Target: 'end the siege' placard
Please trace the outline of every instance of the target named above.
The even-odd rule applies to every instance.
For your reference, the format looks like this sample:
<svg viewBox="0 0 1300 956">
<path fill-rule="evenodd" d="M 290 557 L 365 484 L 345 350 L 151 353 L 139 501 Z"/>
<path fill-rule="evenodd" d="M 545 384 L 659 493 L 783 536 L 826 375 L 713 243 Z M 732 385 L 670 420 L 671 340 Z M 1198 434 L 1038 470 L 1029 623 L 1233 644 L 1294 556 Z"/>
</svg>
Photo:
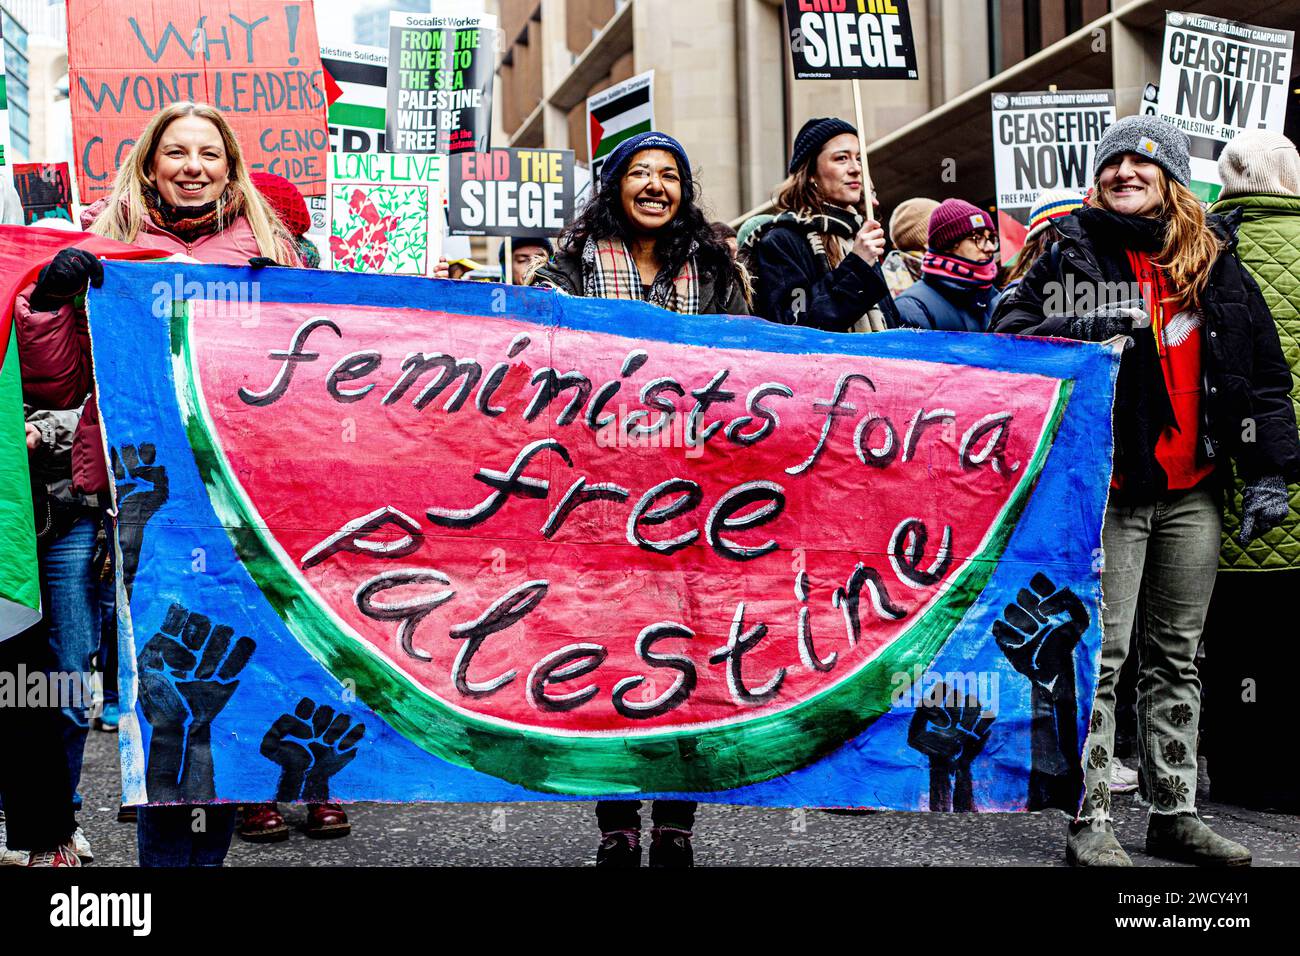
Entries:
<svg viewBox="0 0 1300 956">
<path fill-rule="evenodd" d="M 490 15 L 438 16 L 395 12 L 391 14 L 385 150 L 403 153 L 450 153 L 487 150 L 490 139 L 492 83 L 496 64 L 496 18 Z"/>
<path fill-rule="evenodd" d="M 250 168 L 285 176 L 307 196 L 324 194 L 327 175 L 325 161 L 329 146 L 326 119 L 327 104 L 312 3 L 273 0 L 205 0 L 200 4 L 178 0 L 124 0 L 112 3 L 72 0 L 68 4 L 69 79 L 77 180 L 81 201 L 87 204 L 109 193 L 117 170 L 148 121 L 170 103 L 187 100 L 209 103 L 224 112 Z"/>
<path fill-rule="evenodd" d="M 483 153 L 462 153 L 452 157 L 450 164 L 449 224 L 453 234 L 466 235 L 520 236 L 557 235 L 574 216 L 574 152 L 570 150 L 518 149 L 496 149 Z"/>
<path fill-rule="evenodd" d="M 915 49 L 907 0 L 784 0 L 795 79 L 916 79 L 918 75 Z"/>
</svg>

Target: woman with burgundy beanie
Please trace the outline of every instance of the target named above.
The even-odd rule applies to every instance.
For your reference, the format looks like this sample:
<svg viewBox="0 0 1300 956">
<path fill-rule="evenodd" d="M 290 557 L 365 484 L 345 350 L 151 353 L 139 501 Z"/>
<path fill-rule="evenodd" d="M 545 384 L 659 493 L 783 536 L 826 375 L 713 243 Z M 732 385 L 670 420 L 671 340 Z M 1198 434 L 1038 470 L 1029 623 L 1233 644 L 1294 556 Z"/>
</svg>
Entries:
<svg viewBox="0 0 1300 956">
<path fill-rule="evenodd" d="M 998 239 L 991 214 L 961 199 L 946 199 L 935 208 L 929 218 L 927 249 L 922 261 L 922 278 L 895 299 L 904 326 L 919 329 L 966 332 L 986 332 L 997 297 L 994 281 L 998 271 Z"/>
<path fill-rule="evenodd" d="M 1240 540 L 1245 545 L 1287 517 L 1287 483 L 1300 479 L 1300 441 L 1290 395 L 1291 379 L 1274 322 L 1257 285 L 1237 257 L 1237 217 L 1207 216 L 1190 187 L 1189 137 L 1177 128 L 1148 116 L 1123 118 L 1107 130 L 1096 152 L 1093 190 L 1088 207 L 1054 221 L 1060 237 L 1056 254 L 1040 258 L 995 315 L 994 331 L 1065 337 L 1095 342 L 1129 337 L 1119 368 L 1113 417 L 1114 455 L 1111 490 L 1102 530 L 1103 639 L 1097 689 L 1084 756 L 1084 790 L 1081 808 L 1067 836 L 1067 860 L 1075 865 L 1130 866 L 1112 827 L 1109 781 L 1114 748 L 1116 684 L 1133 640 L 1135 611 L 1142 591 L 1145 626 L 1138 630 L 1138 725 L 1140 772 L 1152 802 L 1145 843 L 1148 854 L 1201 865 L 1249 865 L 1250 850 L 1213 832 L 1195 813 L 1200 683 L 1195 657 L 1218 567 L 1224 488 L 1231 486 L 1234 462 L 1244 484 Z"/>
<path fill-rule="evenodd" d="M 814 118 L 805 123 L 795 139 L 787 179 L 778 186 L 774 198 L 778 216 L 751 234 L 746 243 L 747 258 L 756 276 L 755 313 L 771 321 L 835 332 L 876 331 L 897 327 L 898 317 L 880 265 L 886 242 L 882 226 L 870 217 L 857 130 L 838 118 Z"/>
<path fill-rule="evenodd" d="M 300 266 L 301 261 L 292 236 L 270 204 L 253 185 L 236 138 L 222 114 L 212 106 L 179 101 L 166 107 L 149 121 L 119 169 L 111 193 L 87 209 L 82 218 L 92 233 L 167 255 L 181 254 L 204 263 Z M 34 404 L 43 400 L 51 407 L 74 407 L 93 387 L 83 297 L 89 284 L 100 285 L 104 272 L 98 260 L 82 248 L 62 250 L 15 301 L 14 316 L 19 330 L 24 390 Z M 193 830 L 195 807 L 180 805 L 144 807 L 138 813 L 139 862 L 143 866 L 221 866 L 234 828 L 235 807 L 215 804 L 202 807 L 206 826 L 200 834 Z M 94 395 L 90 396 L 72 442 L 73 488 L 85 494 L 109 495 L 109 478 Z M 138 560 L 139 528 L 121 525 L 118 532 L 125 568 Z M 165 481 L 164 464 L 141 460 L 138 474 Z M 133 549 L 127 538 L 136 531 Z"/>
</svg>

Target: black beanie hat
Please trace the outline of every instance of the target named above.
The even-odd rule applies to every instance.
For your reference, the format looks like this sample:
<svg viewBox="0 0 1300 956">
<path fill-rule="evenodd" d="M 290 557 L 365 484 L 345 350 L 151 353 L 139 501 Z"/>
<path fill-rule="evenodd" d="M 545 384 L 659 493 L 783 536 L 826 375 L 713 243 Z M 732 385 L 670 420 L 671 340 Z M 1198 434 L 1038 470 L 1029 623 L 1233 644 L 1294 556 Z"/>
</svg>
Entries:
<svg viewBox="0 0 1300 956">
<path fill-rule="evenodd" d="M 831 117 L 812 118 L 804 124 L 795 138 L 788 173 L 793 174 L 800 168 L 832 138 L 843 133 L 858 135 L 855 127 L 843 120 Z"/>
</svg>

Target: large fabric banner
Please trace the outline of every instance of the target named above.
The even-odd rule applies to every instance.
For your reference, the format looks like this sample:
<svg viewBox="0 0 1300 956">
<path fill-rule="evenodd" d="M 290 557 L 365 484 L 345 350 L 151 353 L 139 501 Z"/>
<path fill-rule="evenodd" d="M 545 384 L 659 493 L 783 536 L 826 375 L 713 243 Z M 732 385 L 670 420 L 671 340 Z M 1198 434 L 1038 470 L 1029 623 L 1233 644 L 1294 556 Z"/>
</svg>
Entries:
<svg viewBox="0 0 1300 956">
<path fill-rule="evenodd" d="M 273 269 L 106 263 L 105 284 L 88 297 L 99 400 L 118 486 L 125 614 L 122 653 L 124 787 L 128 802 L 297 799 L 496 801 L 655 794 L 741 804 L 991 810 L 1077 806 L 1100 640 L 1099 543 L 1110 468 L 1110 412 L 1117 359 L 1100 345 L 912 331 L 838 336 L 740 318 L 677 316 L 640 303 L 577 299 L 538 290 L 410 278 Z"/>
</svg>

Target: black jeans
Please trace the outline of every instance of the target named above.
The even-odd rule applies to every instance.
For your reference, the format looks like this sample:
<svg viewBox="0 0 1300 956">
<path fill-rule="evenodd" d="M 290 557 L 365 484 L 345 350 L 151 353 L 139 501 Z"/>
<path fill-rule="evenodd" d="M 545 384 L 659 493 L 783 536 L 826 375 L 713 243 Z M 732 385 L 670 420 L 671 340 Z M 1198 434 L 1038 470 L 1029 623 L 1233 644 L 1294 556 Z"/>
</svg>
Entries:
<svg viewBox="0 0 1300 956">
<path fill-rule="evenodd" d="M 596 805 L 597 822 L 602 832 L 617 830 L 641 830 L 640 812 L 641 801 L 598 801 Z M 653 800 L 652 805 L 652 821 L 654 826 L 666 826 L 686 830 L 692 830 L 697 806 L 696 801 L 664 800 Z"/>
<path fill-rule="evenodd" d="M 0 643 L 0 679 L 11 683 L 15 699 L 0 698 L 0 795 L 6 818 L 8 848 L 15 850 L 48 851 L 69 840 L 77 825 L 70 797 L 71 782 L 62 739 L 58 701 L 39 701 L 29 698 L 27 677 L 56 669 L 46 626 L 42 623 Z M 35 702 L 47 706 L 26 706 Z"/>
</svg>

